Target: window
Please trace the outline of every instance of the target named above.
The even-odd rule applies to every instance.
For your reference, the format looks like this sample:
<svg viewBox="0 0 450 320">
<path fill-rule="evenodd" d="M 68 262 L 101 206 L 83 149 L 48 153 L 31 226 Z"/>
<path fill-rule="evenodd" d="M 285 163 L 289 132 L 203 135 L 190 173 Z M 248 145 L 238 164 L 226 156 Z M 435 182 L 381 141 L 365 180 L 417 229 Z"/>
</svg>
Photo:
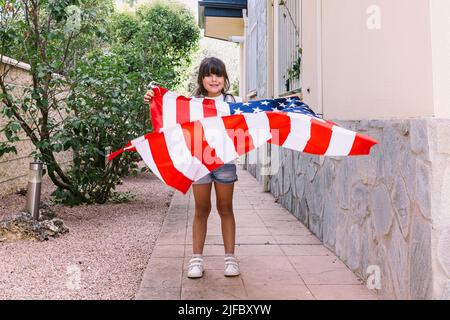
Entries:
<svg viewBox="0 0 450 320">
<path fill-rule="evenodd" d="M 278 33 L 278 61 L 275 62 L 278 64 L 278 91 L 281 95 L 286 94 L 301 88 L 300 70 L 301 54 L 302 47 L 301 43 L 301 24 L 302 4 L 302 0 L 275 0 L 278 5 L 278 16 L 275 18 L 278 19 L 278 30 L 274 31 Z"/>
<path fill-rule="evenodd" d="M 248 48 L 246 51 L 247 77 L 247 81 L 246 85 L 247 89 L 247 95 L 255 95 L 257 91 L 257 72 L 258 38 L 258 26 L 255 8 L 249 8 L 248 27 L 247 25 L 246 43 L 248 44 Z"/>
</svg>

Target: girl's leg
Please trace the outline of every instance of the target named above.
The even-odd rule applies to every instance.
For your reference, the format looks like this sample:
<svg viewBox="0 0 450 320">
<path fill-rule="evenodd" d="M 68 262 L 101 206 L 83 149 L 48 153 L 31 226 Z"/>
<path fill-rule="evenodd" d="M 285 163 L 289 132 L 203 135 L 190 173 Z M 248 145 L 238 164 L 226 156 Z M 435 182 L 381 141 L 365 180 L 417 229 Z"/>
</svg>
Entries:
<svg viewBox="0 0 450 320">
<path fill-rule="evenodd" d="M 222 233 L 224 244 L 225 250 L 225 254 L 234 254 L 235 248 L 235 220 L 234 216 L 232 203 L 234 187 L 234 183 L 228 184 L 222 184 L 215 182 L 215 188 L 217 200 L 217 209 L 221 219 L 221 223 Z"/>
<path fill-rule="evenodd" d="M 193 255 L 202 255 L 207 231 L 207 222 L 211 209 L 211 196 L 212 182 L 207 184 L 203 184 L 193 185 L 193 191 L 195 202 L 195 215 L 193 223 Z"/>
</svg>

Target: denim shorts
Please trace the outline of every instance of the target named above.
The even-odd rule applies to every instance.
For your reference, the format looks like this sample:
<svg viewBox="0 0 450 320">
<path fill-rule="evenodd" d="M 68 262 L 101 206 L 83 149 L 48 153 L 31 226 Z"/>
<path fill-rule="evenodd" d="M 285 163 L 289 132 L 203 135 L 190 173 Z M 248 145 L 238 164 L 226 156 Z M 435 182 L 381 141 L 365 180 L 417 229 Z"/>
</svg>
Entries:
<svg viewBox="0 0 450 320">
<path fill-rule="evenodd" d="M 194 182 L 193 185 L 200 184 L 208 184 L 214 182 L 222 184 L 231 184 L 238 181 L 236 165 L 232 161 L 231 163 L 227 163 L 209 173 L 209 174 Z"/>
</svg>

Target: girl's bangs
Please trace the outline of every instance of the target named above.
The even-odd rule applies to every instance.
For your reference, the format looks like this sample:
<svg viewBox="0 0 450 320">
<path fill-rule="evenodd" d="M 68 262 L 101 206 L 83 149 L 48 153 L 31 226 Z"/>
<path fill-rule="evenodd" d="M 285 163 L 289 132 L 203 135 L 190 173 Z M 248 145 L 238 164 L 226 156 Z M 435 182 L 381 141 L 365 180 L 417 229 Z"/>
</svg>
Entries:
<svg viewBox="0 0 450 320">
<path fill-rule="evenodd" d="M 211 61 L 205 65 L 204 72 L 203 71 L 204 76 L 208 76 L 212 74 L 213 74 L 220 77 L 225 75 L 225 71 L 222 65 L 221 64 Z"/>
</svg>

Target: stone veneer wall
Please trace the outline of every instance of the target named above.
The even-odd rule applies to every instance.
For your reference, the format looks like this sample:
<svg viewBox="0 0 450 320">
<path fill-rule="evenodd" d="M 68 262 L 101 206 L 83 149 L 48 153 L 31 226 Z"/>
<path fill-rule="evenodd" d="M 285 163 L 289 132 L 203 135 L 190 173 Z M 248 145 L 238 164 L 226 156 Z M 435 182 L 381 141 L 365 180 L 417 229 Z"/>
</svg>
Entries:
<svg viewBox="0 0 450 320">
<path fill-rule="evenodd" d="M 272 146 L 272 157 L 279 160 L 281 164 L 273 166 L 274 173 L 270 178 L 271 193 L 278 198 L 280 203 L 291 212 L 313 232 L 357 274 L 367 280 L 369 266 L 378 266 L 381 273 L 381 288 L 378 293 L 382 299 L 450 299 L 450 120 L 426 119 L 406 120 L 378 121 L 336 121 L 343 127 L 369 135 L 377 139 L 380 144 L 374 147 L 370 156 L 356 157 L 317 157 Z M 246 167 L 254 176 L 261 168 L 260 164 L 251 164 L 250 160 L 255 154 L 246 158 Z"/>
</svg>

